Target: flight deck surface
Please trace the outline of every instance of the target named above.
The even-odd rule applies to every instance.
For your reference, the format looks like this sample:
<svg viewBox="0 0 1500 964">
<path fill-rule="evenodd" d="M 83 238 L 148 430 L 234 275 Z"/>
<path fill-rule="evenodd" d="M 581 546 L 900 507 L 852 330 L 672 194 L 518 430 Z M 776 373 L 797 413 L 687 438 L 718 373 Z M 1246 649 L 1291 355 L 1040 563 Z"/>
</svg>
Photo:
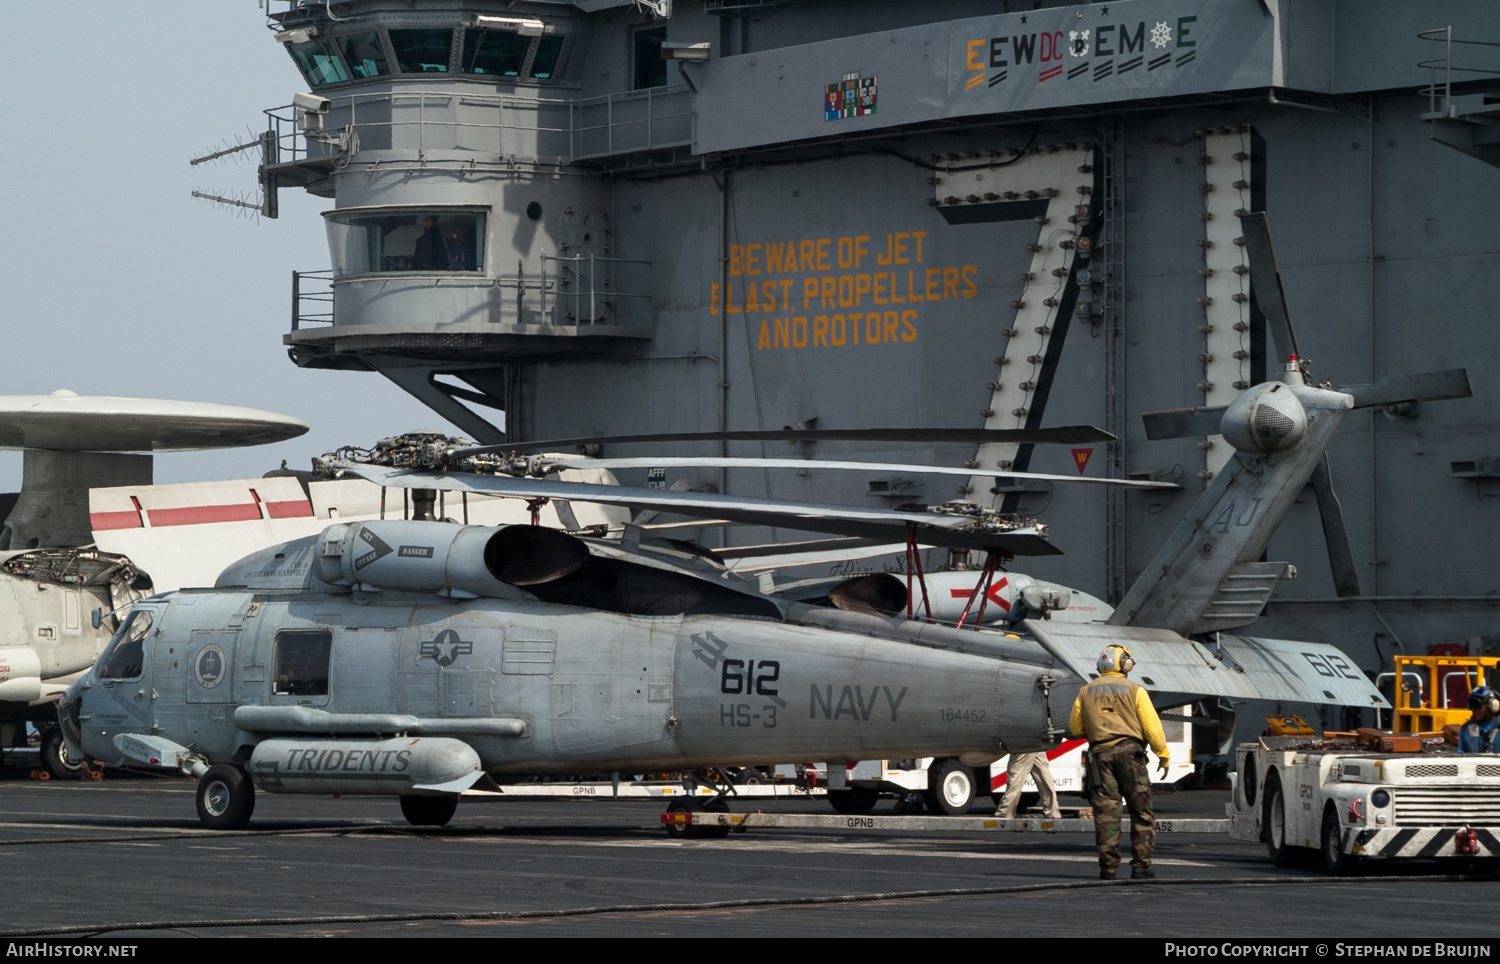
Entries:
<svg viewBox="0 0 1500 964">
<path fill-rule="evenodd" d="M 1456 906 L 1488 906 L 1500 888 L 1496 879 L 1446 878 L 1435 864 L 1404 864 L 1353 879 L 1333 879 L 1311 869 L 1276 870 L 1261 845 L 1238 843 L 1221 834 L 1163 834 L 1158 837 L 1154 882 L 1099 881 L 1091 834 L 987 834 L 905 831 L 760 829 L 718 840 L 669 839 L 660 828 L 660 805 L 649 802 L 464 800 L 453 822 L 441 830 L 412 829 L 391 799 L 257 795 L 255 818 L 245 832 L 207 833 L 195 820 L 191 780 L 125 776 L 85 785 L 27 781 L 13 770 L 1 782 L 0 848 L 20 886 L 11 890 L 3 937 L 69 926 L 101 936 L 617 936 L 883 935 L 918 936 L 1037 934 L 1040 920 L 1051 936 L 1402 938 L 1492 937 L 1490 915 L 1454 913 Z M 1161 818 L 1220 818 L 1228 790 L 1157 794 Z M 819 801 L 763 802 L 734 810 L 826 814 Z M 155 930 L 115 931 L 107 926 L 156 922 Z M 894 813 L 887 800 L 874 813 Z"/>
</svg>

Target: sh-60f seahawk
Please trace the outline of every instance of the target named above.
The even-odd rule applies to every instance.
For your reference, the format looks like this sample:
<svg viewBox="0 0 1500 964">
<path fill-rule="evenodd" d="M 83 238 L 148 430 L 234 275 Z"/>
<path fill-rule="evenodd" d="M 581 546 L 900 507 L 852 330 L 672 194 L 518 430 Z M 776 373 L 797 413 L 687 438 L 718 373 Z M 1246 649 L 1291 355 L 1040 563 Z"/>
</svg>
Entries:
<svg viewBox="0 0 1500 964">
<path fill-rule="evenodd" d="M 1281 378 L 1250 388 L 1213 419 L 1235 453 L 1106 623 L 1066 623 L 1045 618 L 1067 604 L 1060 591 L 1032 586 L 1004 632 L 981 628 L 982 612 L 941 626 L 926 618 L 922 575 L 857 577 L 801 602 L 762 592 L 703 555 L 525 525 L 489 528 L 419 520 L 353 522 L 251 555 L 225 571 L 214 589 L 187 590 L 138 602 L 92 671 L 70 688 L 59 708 L 72 747 L 91 758 L 179 769 L 198 777 L 197 809 L 209 828 L 240 828 L 251 818 L 255 792 L 391 794 L 414 825 L 443 825 L 454 815 L 459 793 L 507 774 L 683 770 L 794 760 L 929 757 L 971 765 L 1056 744 L 1071 702 L 1104 644 L 1125 643 L 1135 656 L 1139 679 L 1163 705 L 1207 695 L 1380 707 L 1385 701 L 1349 658 L 1332 646 L 1229 634 L 1255 621 L 1287 564 L 1259 561 L 1290 505 L 1317 472 L 1342 420 L 1357 406 L 1469 394 L 1461 370 L 1338 390 L 1307 384 L 1305 365 L 1293 359 Z M 338 467 L 383 485 L 411 487 L 416 505 L 430 511 L 437 490 L 617 504 L 687 516 L 983 552 L 989 558 L 970 597 L 983 603 L 1001 557 L 1057 553 L 1041 527 L 962 503 L 877 510 L 451 470 L 488 454 L 431 440 L 428 445 L 386 447 L 385 465 L 343 461 Z M 582 461 L 503 458 L 535 472 Z M 1334 556 L 1336 500 L 1322 506 Z M 1270 320 L 1279 342 L 1291 342 L 1284 312 Z M 1155 419 L 1157 425 L 1203 418 L 1201 410 Z M 1056 441 L 1068 435 L 1054 431 L 1012 441 Z"/>
</svg>

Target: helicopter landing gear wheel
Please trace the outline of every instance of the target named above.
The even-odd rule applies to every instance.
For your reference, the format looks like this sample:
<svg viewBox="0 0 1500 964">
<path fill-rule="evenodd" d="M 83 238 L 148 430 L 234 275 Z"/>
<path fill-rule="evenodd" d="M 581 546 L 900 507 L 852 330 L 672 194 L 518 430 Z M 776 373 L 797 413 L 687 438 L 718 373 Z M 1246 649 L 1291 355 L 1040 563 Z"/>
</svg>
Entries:
<svg viewBox="0 0 1500 964">
<path fill-rule="evenodd" d="M 455 814 L 458 804 L 458 795 L 433 796 L 405 795 L 400 797 L 400 805 L 403 816 L 412 826 L 427 827 L 441 827 L 446 825 Z"/>
<path fill-rule="evenodd" d="M 827 792 L 827 800 L 836 812 L 847 815 L 863 815 L 873 810 L 879 801 L 880 795 L 879 790 L 863 787 L 856 786 L 843 790 L 831 790 Z"/>
<path fill-rule="evenodd" d="M 44 767 L 52 779 L 65 780 L 80 780 L 84 769 L 81 761 L 73 759 L 67 750 L 60 728 L 54 726 L 46 730 L 41 741 L 41 757 Z"/>
<path fill-rule="evenodd" d="M 681 839 L 715 839 L 727 837 L 732 828 L 726 825 L 707 824 L 694 821 L 686 824 L 674 822 L 666 822 L 663 827 L 669 837 Z M 722 797 L 710 799 L 700 805 L 694 800 L 675 800 L 668 805 L 666 812 L 670 814 L 682 813 L 691 815 L 702 812 L 707 813 L 729 813 L 729 808 L 727 803 Z"/>
<path fill-rule="evenodd" d="M 972 804 L 975 793 L 975 783 L 972 770 L 957 760 L 952 758 L 935 760 L 928 770 L 928 788 L 924 793 L 924 803 L 929 812 L 945 815 L 961 815 L 967 812 Z"/>
<path fill-rule="evenodd" d="M 696 824 L 686 823 L 668 822 L 663 825 L 668 836 L 676 839 L 697 838 L 699 828 Z M 668 806 L 666 812 L 670 814 L 683 813 L 691 815 L 696 809 L 690 800 L 674 800 Z"/>
<path fill-rule="evenodd" d="M 732 829 L 729 825 L 705 824 L 698 827 L 700 837 L 706 839 L 718 839 L 727 837 Z M 716 797 L 705 802 L 700 812 L 711 813 L 729 813 L 730 809 L 726 800 L 722 797 Z"/>
<path fill-rule="evenodd" d="M 248 823 L 254 808 L 254 789 L 250 778 L 240 767 L 230 764 L 217 764 L 207 770 L 200 779 L 196 793 L 196 804 L 200 822 L 207 828 L 217 830 L 235 830 L 243 828 Z"/>
</svg>

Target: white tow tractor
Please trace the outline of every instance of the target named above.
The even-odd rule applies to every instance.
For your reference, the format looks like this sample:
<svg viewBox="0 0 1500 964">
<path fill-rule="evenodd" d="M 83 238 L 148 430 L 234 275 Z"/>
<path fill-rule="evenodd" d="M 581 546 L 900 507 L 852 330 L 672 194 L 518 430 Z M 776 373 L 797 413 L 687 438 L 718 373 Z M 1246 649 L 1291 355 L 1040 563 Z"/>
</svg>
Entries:
<svg viewBox="0 0 1500 964">
<path fill-rule="evenodd" d="M 957 758 L 923 758 L 850 762 L 831 773 L 825 763 L 811 767 L 819 784 L 827 788 L 827 800 L 836 811 L 846 814 L 865 814 L 874 808 L 883 794 L 921 793 L 925 808 L 933 814 L 960 815 L 968 812 L 979 794 L 988 793 L 997 805 L 1006 791 L 1008 754 L 989 764 L 971 765 Z M 1159 762 L 1153 751 L 1146 750 L 1155 786 L 1174 784 L 1195 771 L 1191 753 L 1193 724 L 1187 721 L 1193 707 L 1189 705 L 1165 711 L 1162 723 L 1169 750 L 1168 774 L 1159 778 Z M 1058 793 L 1085 794 L 1083 755 L 1088 742 L 1071 737 L 1046 754 Z M 1037 793 L 1034 781 L 1029 778 L 1023 790 L 1023 803 L 1029 805 Z M 778 777 L 794 777 L 794 768 L 787 766 L 774 770 Z"/>
<path fill-rule="evenodd" d="M 1331 874 L 1349 874 L 1365 860 L 1417 859 L 1493 861 L 1500 857 L 1500 756 L 1457 754 L 1447 741 L 1411 735 L 1389 735 L 1360 746 L 1352 736 L 1320 737 L 1305 736 L 1267 736 L 1236 748 L 1236 789 L 1226 809 L 1232 838 L 1248 842 L 1265 841 L 1272 863 L 1283 868 L 1320 857 L 1323 865 Z M 1407 745 L 1409 752 L 1387 752 Z"/>
</svg>

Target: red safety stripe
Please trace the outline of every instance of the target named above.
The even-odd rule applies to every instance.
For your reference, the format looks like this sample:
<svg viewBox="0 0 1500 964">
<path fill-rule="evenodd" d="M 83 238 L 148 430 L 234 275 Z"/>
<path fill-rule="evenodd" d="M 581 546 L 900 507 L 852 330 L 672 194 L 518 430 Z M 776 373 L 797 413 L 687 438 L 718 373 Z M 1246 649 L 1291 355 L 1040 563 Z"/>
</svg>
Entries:
<svg viewBox="0 0 1500 964">
<path fill-rule="evenodd" d="M 90 513 L 91 528 L 96 531 L 124 529 L 131 528 L 142 528 L 143 524 L 138 511 L 128 511 Z"/>
<path fill-rule="evenodd" d="M 216 505 L 150 509 L 145 511 L 152 527 L 163 527 L 259 520 L 263 518 L 259 503 Z M 95 531 L 101 531 L 143 527 L 142 510 L 90 513 L 91 525 Z M 297 518 L 310 518 L 314 516 L 313 508 L 308 500 L 264 502 L 267 517 L 274 519 Z"/>
<path fill-rule="evenodd" d="M 1074 749 L 1087 743 L 1086 739 L 1073 739 L 1071 740 L 1066 740 L 1057 748 L 1047 752 L 1047 757 L 1049 762 L 1072 751 Z"/>
<path fill-rule="evenodd" d="M 313 508 L 307 500 L 295 501 L 266 502 L 265 504 L 269 517 L 273 519 L 288 518 L 299 518 L 303 517 L 310 518 L 314 516 Z"/>
<path fill-rule="evenodd" d="M 1075 749 L 1086 744 L 1086 739 L 1065 740 L 1057 749 L 1047 751 L 1047 758 L 1049 763 L 1069 753 Z M 992 791 L 999 791 L 1005 786 L 1007 779 L 1007 773 L 1002 772 L 997 776 L 992 777 Z"/>
<path fill-rule="evenodd" d="M 129 511 L 121 512 L 91 513 L 91 527 L 95 530 L 119 529 L 128 528 L 141 528 L 145 526 L 144 514 L 138 498 L 134 496 L 128 496 L 133 508 Z"/>
<path fill-rule="evenodd" d="M 260 520 L 262 516 L 258 504 L 242 504 L 219 505 L 148 509 L 147 514 L 152 526 L 159 527 L 238 521 Z"/>
</svg>

